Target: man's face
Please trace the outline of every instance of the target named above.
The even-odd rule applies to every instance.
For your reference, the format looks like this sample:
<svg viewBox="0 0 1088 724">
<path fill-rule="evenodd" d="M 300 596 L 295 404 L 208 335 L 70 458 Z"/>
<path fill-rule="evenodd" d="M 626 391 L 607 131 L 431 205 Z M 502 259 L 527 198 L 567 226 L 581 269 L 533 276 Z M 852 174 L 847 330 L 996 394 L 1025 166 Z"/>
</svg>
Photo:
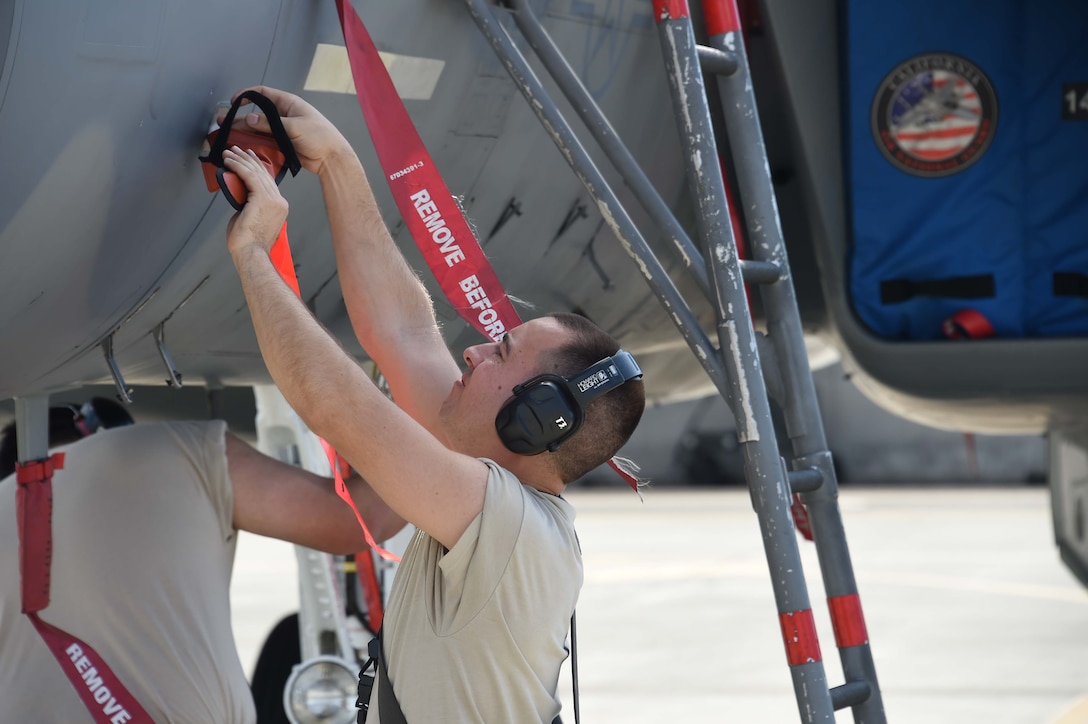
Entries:
<svg viewBox="0 0 1088 724">
<path fill-rule="evenodd" d="M 455 383 L 442 408 L 442 419 L 451 447 L 464 453 L 483 455 L 498 441 L 494 420 L 502 406 L 512 395 L 513 387 L 551 369 L 543 369 L 541 361 L 548 352 L 558 347 L 569 338 L 569 332 L 551 317 L 545 317 L 529 321 L 511 330 L 501 342 L 481 344 L 467 348 L 463 354 L 467 368 L 461 380 Z"/>
</svg>

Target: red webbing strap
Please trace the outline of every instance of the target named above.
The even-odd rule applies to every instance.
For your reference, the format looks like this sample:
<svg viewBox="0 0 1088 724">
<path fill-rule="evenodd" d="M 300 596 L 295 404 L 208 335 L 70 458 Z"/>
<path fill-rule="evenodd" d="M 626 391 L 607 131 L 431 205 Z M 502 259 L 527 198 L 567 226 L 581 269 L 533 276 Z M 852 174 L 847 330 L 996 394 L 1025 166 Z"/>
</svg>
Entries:
<svg viewBox="0 0 1088 724">
<path fill-rule="evenodd" d="M 363 597 L 367 607 L 367 613 L 368 625 L 372 632 L 376 632 L 381 628 L 384 615 L 384 611 L 381 588 L 378 580 L 377 573 L 370 550 L 366 550 L 355 554 L 356 575 L 362 589 Z"/>
<path fill-rule="evenodd" d="M 365 540 L 383 559 L 397 562 L 401 561 L 400 557 L 377 545 L 351 496 L 341 472 L 337 454 L 332 445 L 322 438 L 318 438 L 328 458 L 335 480 L 335 488 L 338 496 L 350 506 L 364 533 Z"/>
<path fill-rule="evenodd" d="M 336 0 L 358 99 L 381 165 L 403 220 L 448 299 L 460 316 L 485 336 L 499 342 L 507 330 L 520 324 L 520 320 L 457 205 L 424 146 L 365 27 L 349 1 Z"/>
<path fill-rule="evenodd" d="M 47 459 L 16 464 L 16 483 L 17 526 L 20 543 L 20 559 L 22 611 L 29 614 L 42 610 L 49 605 L 52 550 L 51 526 L 52 518 L 52 478 L 54 470 L 64 468 L 64 453 L 57 453 Z"/>
<path fill-rule="evenodd" d="M 358 100 L 385 176 L 402 218 L 446 297 L 461 317 L 488 338 L 499 342 L 507 330 L 518 326 L 521 321 L 422 141 L 367 30 L 350 2 L 336 1 Z M 608 464 L 637 492 L 639 481 L 611 459 Z"/>
<path fill-rule="evenodd" d="M 270 250 L 270 257 L 275 268 L 280 275 L 297 296 L 301 297 L 299 285 L 295 271 L 287 234 L 287 224 L 285 220 L 275 243 Z"/>
<path fill-rule="evenodd" d="M 52 520 L 52 478 L 54 471 L 64 467 L 64 453 L 57 453 L 46 460 L 16 464 L 18 534 L 20 542 L 20 565 L 22 584 L 22 608 L 55 658 L 97 724 L 123 724 L 133 722 L 150 724 L 152 720 L 94 649 L 81 640 L 41 620 L 37 613 L 48 606 L 50 594 L 50 575 L 52 552 L 51 524 Z"/>
<path fill-rule="evenodd" d="M 81 640 L 41 620 L 36 613 L 27 613 L 29 618 L 51 651 L 97 724 L 123 724 L 127 722 L 149 724 L 153 721 L 93 648 Z"/>
</svg>

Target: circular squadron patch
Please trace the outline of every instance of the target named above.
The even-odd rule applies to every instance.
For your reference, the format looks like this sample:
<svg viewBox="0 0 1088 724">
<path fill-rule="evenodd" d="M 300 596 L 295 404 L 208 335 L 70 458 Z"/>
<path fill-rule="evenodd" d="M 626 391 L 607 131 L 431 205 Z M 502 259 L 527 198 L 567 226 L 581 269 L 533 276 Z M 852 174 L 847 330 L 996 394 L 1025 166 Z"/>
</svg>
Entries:
<svg viewBox="0 0 1088 724">
<path fill-rule="evenodd" d="M 980 158 L 991 143 L 996 126 L 998 108 L 995 92 L 988 78 L 978 67 L 960 56 L 948 53 L 932 53 L 911 57 L 886 76 L 874 98 L 871 113 L 871 125 L 875 140 L 886 158 L 901 170 L 921 177 L 942 177 L 962 171 Z"/>
</svg>

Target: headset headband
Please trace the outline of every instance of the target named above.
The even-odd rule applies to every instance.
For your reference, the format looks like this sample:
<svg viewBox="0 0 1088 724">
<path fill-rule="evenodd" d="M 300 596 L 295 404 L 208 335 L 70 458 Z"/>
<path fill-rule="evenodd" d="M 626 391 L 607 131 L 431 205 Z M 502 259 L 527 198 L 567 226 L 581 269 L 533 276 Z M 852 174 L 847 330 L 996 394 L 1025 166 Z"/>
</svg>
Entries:
<svg viewBox="0 0 1088 724">
<path fill-rule="evenodd" d="M 642 377 L 642 371 L 630 353 L 621 349 L 614 355 L 598 362 L 574 377 L 565 379 L 570 390 L 583 409 L 594 399 L 632 379 Z"/>
</svg>

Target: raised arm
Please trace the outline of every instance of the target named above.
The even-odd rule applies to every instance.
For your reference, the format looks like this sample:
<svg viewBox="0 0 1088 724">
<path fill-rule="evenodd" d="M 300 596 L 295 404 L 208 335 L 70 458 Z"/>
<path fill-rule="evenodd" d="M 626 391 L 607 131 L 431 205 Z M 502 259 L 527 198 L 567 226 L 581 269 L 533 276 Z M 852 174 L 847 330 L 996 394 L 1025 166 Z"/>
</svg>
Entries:
<svg viewBox="0 0 1088 724">
<path fill-rule="evenodd" d="M 265 363 L 286 400 L 315 433 L 325 438 L 342 454 L 396 514 L 425 531 L 450 548 L 482 509 L 488 469 L 480 460 L 454 452 L 381 393 L 358 364 L 334 340 L 279 277 L 268 254 L 287 214 L 287 204 L 255 155 L 234 148 L 224 154 L 226 166 L 246 183 L 250 195 L 246 207 L 228 224 L 228 246 L 237 269 Z"/>
<path fill-rule="evenodd" d="M 286 541 L 329 553 L 346 554 L 364 550 L 367 546 L 364 535 L 350 508 L 337 497 L 332 479 L 313 474 L 265 455 L 229 433 L 226 437 L 226 451 L 233 492 L 233 523 L 236 528 Z M 394 536 L 406 522 L 386 505 L 360 476 L 353 475 L 345 481 L 351 495 L 375 540 L 382 541 Z"/>
<path fill-rule="evenodd" d="M 320 176 L 344 299 L 357 339 L 382 371 L 399 406 L 438 437 L 444 434 L 436 418 L 441 404 L 462 372 L 444 343 L 427 290 L 397 248 L 384 223 L 365 172 L 355 152 L 337 129 L 314 108 L 294 95 L 265 87 L 254 88 L 276 104 L 305 167 Z M 267 131 L 267 120 L 257 113 L 241 120 L 252 129 Z"/>
</svg>

